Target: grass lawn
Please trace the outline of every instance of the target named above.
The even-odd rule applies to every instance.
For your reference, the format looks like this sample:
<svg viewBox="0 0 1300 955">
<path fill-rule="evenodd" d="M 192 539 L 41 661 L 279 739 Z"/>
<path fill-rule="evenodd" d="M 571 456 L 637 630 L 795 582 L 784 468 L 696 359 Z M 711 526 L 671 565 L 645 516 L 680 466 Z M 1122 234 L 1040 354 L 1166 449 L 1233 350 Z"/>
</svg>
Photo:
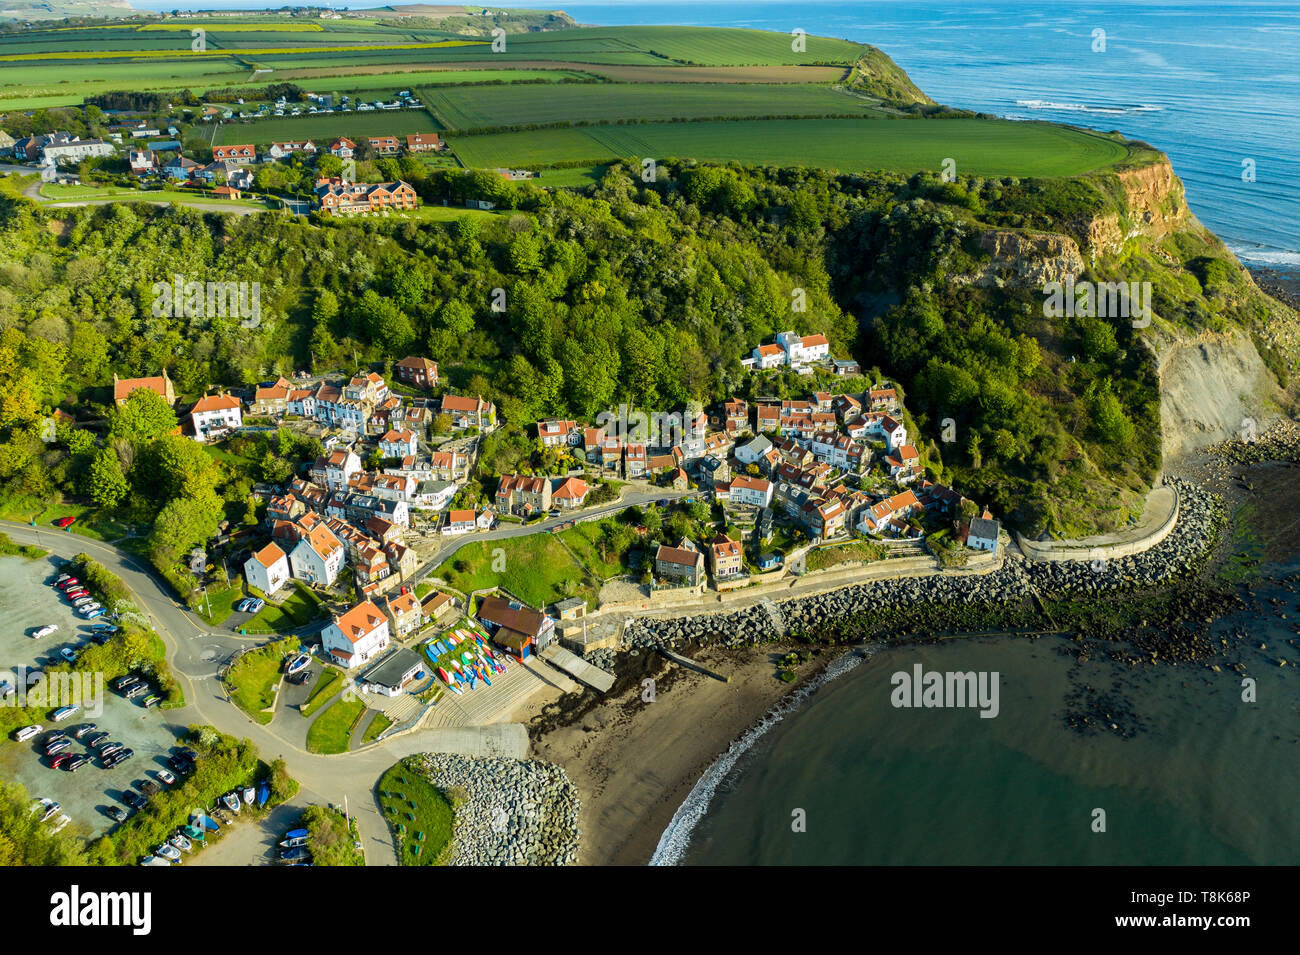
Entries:
<svg viewBox="0 0 1300 955">
<path fill-rule="evenodd" d="M 624 563 L 625 552 L 617 552 L 611 549 L 602 557 L 600 545 L 604 521 L 582 523 L 558 535 L 577 555 L 587 569 L 598 578 L 605 579 L 625 573 L 627 569 Z"/>
<path fill-rule="evenodd" d="M 442 222 L 453 221 L 463 218 L 476 218 L 485 220 L 497 217 L 499 213 L 456 206 L 423 205 L 415 209 L 393 213 L 395 217 L 407 218 L 416 220 Z"/>
<path fill-rule="evenodd" d="M 291 593 L 276 604 L 268 602 L 264 608 L 248 622 L 245 628 L 251 632 L 283 632 L 309 623 L 321 616 L 319 602 L 303 587 L 295 581 L 294 589 Z"/>
<path fill-rule="evenodd" d="M 451 841 L 454 821 L 454 810 L 448 798 L 422 775 L 404 763 L 399 763 L 386 772 L 377 783 L 378 800 L 384 817 L 389 824 L 401 864 L 409 866 L 441 864 L 443 851 Z"/>
<path fill-rule="evenodd" d="M 361 743 L 365 744 L 373 741 L 383 732 L 392 725 L 392 721 L 383 714 L 379 713 L 374 717 L 362 736 Z"/>
<path fill-rule="evenodd" d="M 600 163 L 578 167 L 540 170 L 534 181 L 538 186 L 559 188 L 577 188 L 589 186 L 599 182 L 609 167 L 610 163 Z"/>
<path fill-rule="evenodd" d="M 275 692 L 280 680 L 284 657 L 298 649 L 299 643 L 295 637 L 288 637 L 242 655 L 226 675 L 226 684 L 233 702 L 257 722 L 264 725 L 272 721 L 273 713 L 268 711 L 275 698 Z"/>
<path fill-rule="evenodd" d="M 40 193 L 46 205 L 59 202 L 97 200 L 173 202 L 184 204 L 201 203 L 233 208 L 268 209 L 267 203 L 250 199 L 229 200 L 216 197 L 194 190 L 143 190 L 114 187 L 84 186 L 71 186 L 50 183 L 42 186 Z"/>
<path fill-rule="evenodd" d="M 351 733 L 358 720 L 367 708 L 362 700 L 345 700 L 341 699 L 330 705 L 312 724 L 307 733 L 307 748 L 309 752 L 321 754 L 339 754 L 348 750 Z"/>
<path fill-rule="evenodd" d="M 1072 176 L 1112 165 L 1129 157 L 1128 147 L 1102 136 L 1050 124 L 977 119 L 914 120 L 854 119 L 778 119 L 725 122 L 650 123 L 447 136 L 450 146 L 465 165 L 476 168 L 527 167 L 572 160 L 606 161 L 634 156 L 672 157 L 760 164 L 821 167 L 846 172 L 886 170 L 909 174 L 925 170 L 939 171 L 944 157 L 957 157 L 962 175 Z"/>
<path fill-rule="evenodd" d="M 54 533 L 70 533 L 96 540 L 115 540 L 129 535 L 133 531 L 128 526 L 108 517 L 102 516 L 86 505 L 67 503 L 53 505 L 43 499 L 31 497 L 15 497 L 0 500 L 0 519 L 30 524 L 33 520 L 38 531 Z M 67 516 L 76 517 L 76 522 L 66 529 L 53 526 L 53 522 Z"/>
<path fill-rule="evenodd" d="M 228 587 L 210 587 L 207 592 L 207 599 L 200 601 L 197 612 L 210 626 L 217 626 L 229 617 L 233 612 L 234 604 L 244 596 L 242 588 L 237 582 Z"/>
<path fill-rule="evenodd" d="M 343 677 L 340 671 L 332 668 L 326 668 L 307 700 L 300 706 L 300 712 L 303 717 L 309 717 L 314 713 L 340 689 Z"/>
<path fill-rule="evenodd" d="M 465 545 L 432 573 L 463 592 L 499 586 L 504 588 L 531 605 L 540 607 L 567 596 L 580 595 L 594 603 L 595 590 L 587 584 L 584 569 L 563 545 L 550 534 L 532 534 L 524 536 L 489 542 L 481 541 Z M 503 571 L 493 571 L 493 555 L 498 549 L 504 553 Z"/>
</svg>

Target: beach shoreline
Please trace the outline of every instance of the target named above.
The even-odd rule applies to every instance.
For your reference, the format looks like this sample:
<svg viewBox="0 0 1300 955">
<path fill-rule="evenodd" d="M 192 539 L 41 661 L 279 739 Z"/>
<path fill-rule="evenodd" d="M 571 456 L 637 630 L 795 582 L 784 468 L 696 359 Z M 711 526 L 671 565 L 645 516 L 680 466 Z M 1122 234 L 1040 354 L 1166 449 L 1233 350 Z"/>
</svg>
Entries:
<svg viewBox="0 0 1300 955">
<path fill-rule="evenodd" d="M 644 865 L 649 862 L 663 833 L 699 779 L 717 759 L 767 715 L 818 678 L 830 663 L 850 650 L 846 647 L 826 650 L 801 668 L 794 684 L 779 681 L 774 661 L 793 647 L 767 645 L 739 649 L 710 648 L 694 651 L 693 659 L 729 678 L 727 683 L 667 663 L 655 679 L 654 703 L 646 700 L 648 688 L 638 684 L 588 710 L 575 721 L 548 729 L 534 744 L 534 756 L 561 765 L 580 792 L 580 865 Z"/>
</svg>

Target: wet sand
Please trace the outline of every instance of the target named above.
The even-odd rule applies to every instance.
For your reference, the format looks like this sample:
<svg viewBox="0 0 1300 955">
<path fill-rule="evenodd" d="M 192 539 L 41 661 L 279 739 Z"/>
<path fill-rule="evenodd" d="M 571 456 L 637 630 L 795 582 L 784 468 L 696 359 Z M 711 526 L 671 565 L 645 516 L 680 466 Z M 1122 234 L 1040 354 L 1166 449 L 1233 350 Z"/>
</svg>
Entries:
<svg viewBox="0 0 1300 955">
<path fill-rule="evenodd" d="M 581 865 L 643 865 L 650 860 L 661 835 L 699 777 L 722 752 L 785 696 L 821 671 L 830 654 L 800 668 L 800 681 L 790 685 L 777 680 L 773 659 L 785 651 L 769 647 L 697 652 L 693 659 L 730 678 L 729 684 L 674 666 L 671 678 L 656 681 L 655 702 L 645 702 L 638 687 L 606 701 L 571 724 L 553 729 L 534 745 L 535 756 L 562 765 L 580 793 Z"/>
</svg>

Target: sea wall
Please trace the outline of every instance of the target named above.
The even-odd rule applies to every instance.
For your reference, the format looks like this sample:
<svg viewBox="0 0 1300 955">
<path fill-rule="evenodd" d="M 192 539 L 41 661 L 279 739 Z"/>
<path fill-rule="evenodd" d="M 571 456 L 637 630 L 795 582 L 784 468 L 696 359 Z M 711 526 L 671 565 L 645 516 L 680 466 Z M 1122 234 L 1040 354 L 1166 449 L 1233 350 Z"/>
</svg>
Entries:
<svg viewBox="0 0 1300 955">
<path fill-rule="evenodd" d="M 1038 561 L 1089 561 L 1099 559 L 1107 560 L 1131 556 L 1145 551 L 1161 543 L 1177 526 L 1179 515 L 1179 497 L 1173 484 L 1163 488 L 1157 488 L 1148 499 L 1148 506 L 1164 502 L 1158 500 L 1158 493 L 1168 490 L 1171 501 L 1167 506 L 1168 512 L 1156 527 L 1139 538 L 1105 543 L 1103 538 L 1094 543 L 1083 541 L 1032 541 L 1016 533 L 1017 545 L 1025 557 Z"/>
<path fill-rule="evenodd" d="M 874 610 L 905 610 L 921 603 L 968 604 L 1001 604 L 1025 601 L 1038 596 L 1097 596 L 1156 585 L 1194 570 L 1215 540 L 1220 505 L 1213 496 L 1186 482 L 1171 478 L 1168 483 L 1176 484 L 1181 503 L 1178 531 L 1142 553 L 1097 563 L 1086 560 L 1039 562 L 1008 554 L 1000 567 L 987 573 L 949 574 L 872 580 L 813 595 L 773 601 L 738 610 L 672 618 L 641 617 L 629 622 L 624 631 L 624 647 L 647 648 L 662 644 L 672 647 L 693 643 L 735 646 L 762 642 L 793 630 L 812 628 Z"/>
</svg>

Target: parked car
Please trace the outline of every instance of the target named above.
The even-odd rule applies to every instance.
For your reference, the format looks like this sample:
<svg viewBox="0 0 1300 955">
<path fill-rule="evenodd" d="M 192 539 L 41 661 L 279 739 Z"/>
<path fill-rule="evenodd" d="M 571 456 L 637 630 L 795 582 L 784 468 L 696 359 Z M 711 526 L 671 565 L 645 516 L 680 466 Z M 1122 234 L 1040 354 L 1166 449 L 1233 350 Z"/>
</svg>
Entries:
<svg viewBox="0 0 1300 955">
<path fill-rule="evenodd" d="M 17 741 L 23 742 L 31 739 L 43 732 L 43 727 L 39 724 L 35 725 L 30 725 L 19 729 L 15 732 L 14 736 Z"/>
<path fill-rule="evenodd" d="M 123 745 L 115 741 L 112 741 L 99 748 L 99 752 L 102 757 L 108 757 L 123 749 Z"/>
<path fill-rule="evenodd" d="M 163 769 L 158 769 L 155 774 L 160 781 L 167 785 L 173 785 L 176 781 L 176 777 L 168 771 Z"/>
<path fill-rule="evenodd" d="M 124 822 L 129 818 L 129 814 L 124 810 L 119 807 L 111 806 L 106 810 L 109 816 L 119 823 Z"/>
<path fill-rule="evenodd" d="M 54 526 L 62 528 L 67 528 L 76 522 L 76 516 L 65 516 L 65 517 L 58 519 L 53 522 Z"/>
<path fill-rule="evenodd" d="M 69 580 L 73 579 L 70 574 L 64 573 L 57 576 L 54 581 L 55 585 L 61 584 Z"/>
<path fill-rule="evenodd" d="M 149 796 L 154 796 L 161 792 L 161 787 L 155 782 L 147 779 L 139 782 L 138 787 L 141 791 Z"/>
<path fill-rule="evenodd" d="M 76 704 L 73 704 L 57 708 L 51 715 L 51 720 L 55 722 L 59 722 L 72 716 L 76 713 L 80 711 L 80 706 Z"/>
<path fill-rule="evenodd" d="M 71 748 L 73 742 L 65 737 L 46 744 L 44 751 L 46 756 L 54 756 Z"/>
<path fill-rule="evenodd" d="M 66 591 L 64 595 L 73 600 L 90 596 L 89 591 L 83 587 L 77 587 Z"/>
<path fill-rule="evenodd" d="M 252 613 L 258 613 L 265 605 L 265 601 L 261 598 L 248 598 L 247 612 Z"/>
<path fill-rule="evenodd" d="M 72 759 L 74 754 L 70 753 L 63 753 L 54 757 L 51 762 L 51 767 L 57 769 L 61 768 Z"/>
<path fill-rule="evenodd" d="M 55 585 L 66 593 L 67 590 L 80 588 L 82 585 L 78 578 L 70 576 Z"/>
<path fill-rule="evenodd" d="M 116 678 L 112 683 L 113 688 L 120 691 L 125 690 L 138 683 L 142 682 L 140 678 L 134 675 L 129 674 Z"/>
<path fill-rule="evenodd" d="M 90 638 L 93 643 L 101 646 L 106 644 L 112 637 L 112 633 L 105 631 L 98 631 L 91 634 Z"/>
<path fill-rule="evenodd" d="M 138 810 L 147 805 L 147 800 L 139 794 L 131 790 L 126 790 L 121 797 L 124 803 L 133 809 Z"/>
<path fill-rule="evenodd" d="M 117 632 L 119 628 L 115 625 L 105 623 L 92 625 L 90 629 L 96 632 L 106 632 L 111 634 Z"/>
<path fill-rule="evenodd" d="M 161 702 L 161 696 L 155 694 L 151 694 L 143 699 L 141 705 L 145 708 L 149 708 L 156 705 Z"/>
<path fill-rule="evenodd" d="M 97 748 L 105 742 L 109 740 L 110 736 L 109 732 L 100 732 L 86 740 L 86 745 L 91 748 Z"/>
<path fill-rule="evenodd" d="M 140 683 L 131 687 L 125 694 L 126 699 L 134 699 L 148 692 L 149 688 L 147 684 Z"/>
<path fill-rule="evenodd" d="M 64 647 L 59 650 L 60 656 L 69 663 L 75 663 L 78 657 L 78 654 L 76 650 L 69 647 Z"/>
<path fill-rule="evenodd" d="M 71 772 L 75 772 L 90 762 L 90 758 L 85 755 L 75 755 L 65 763 L 61 765 L 61 769 Z"/>
<path fill-rule="evenodd" d="M 93 603 L 97 603 L 90 595 L 84 595 L 73 599 L 73 606 L 79 608 Z"/>
<path fill-rule="evenodd" d="M 90 723 L 86 723 L 79 727 L 73 734 L 75 739 L 80 740 L 84 738 L 97 729 L 96 724 Z"/>
</svg>

